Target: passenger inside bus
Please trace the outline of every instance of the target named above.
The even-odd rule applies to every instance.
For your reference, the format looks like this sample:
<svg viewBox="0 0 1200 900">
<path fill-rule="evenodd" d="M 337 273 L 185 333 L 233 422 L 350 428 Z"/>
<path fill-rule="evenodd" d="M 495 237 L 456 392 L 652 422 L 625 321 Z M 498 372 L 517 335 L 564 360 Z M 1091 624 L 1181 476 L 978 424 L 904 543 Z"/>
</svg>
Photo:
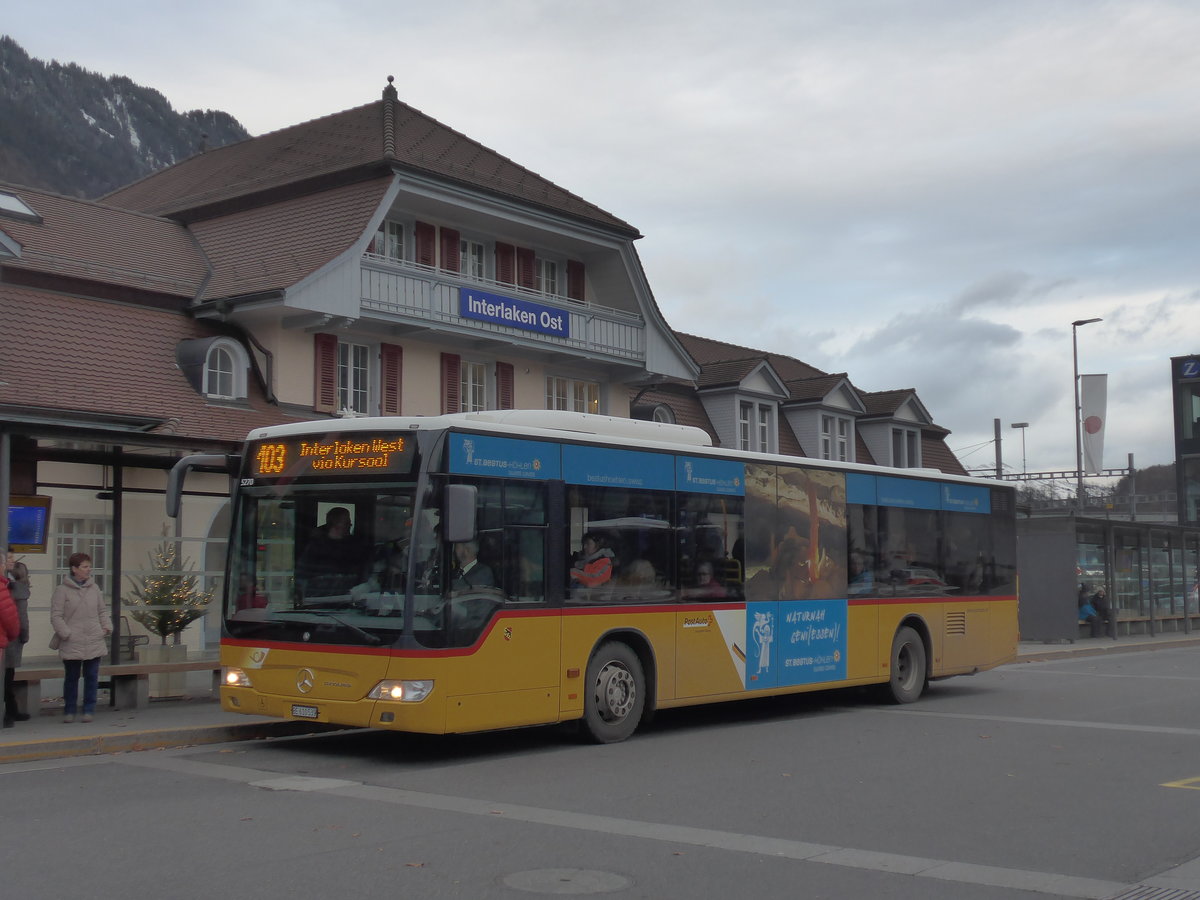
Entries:
<svg viewBox="0 0 1200 900">
<path fill-rule="evenodd" d="M 688 599 L 724 598 L 728 595 L 725 588 L 714 576 L 714 567 L 712 562 L 708 560 L 703 560 L 696 566 L 695 586 L 684 589 L 683 596 Z"/>
<path fill-rule="evenodd" d="M 327 512 L 325 524 L 314 531 L 305 545 L 296 566 L 296 574 L 305 596 L 326 596 L 345 592 L 353 585 L 362 581 L 368 554 L 366 545 L 352 530 L 350 510 L 345 507 L 333 507 Z"/>
<path fill-rule="evenodd" d="M 456 566 L 451 588 L 452 594 L 475 589 L 496 587 L 496 583 L 492 569 L 478 559 L 479 545 L 475 539 L 456 543 L 454 547 Z"/>
<path fill-rule="evenodd" d="M 583 538 L 580 552 L 569 573 L 571 585 L 592 588 L 606 584 L 612 579 L 615 561 L 614 552 L 609 548 L 607 539 L 598 532 L 588 532 Z"/>
</svg>

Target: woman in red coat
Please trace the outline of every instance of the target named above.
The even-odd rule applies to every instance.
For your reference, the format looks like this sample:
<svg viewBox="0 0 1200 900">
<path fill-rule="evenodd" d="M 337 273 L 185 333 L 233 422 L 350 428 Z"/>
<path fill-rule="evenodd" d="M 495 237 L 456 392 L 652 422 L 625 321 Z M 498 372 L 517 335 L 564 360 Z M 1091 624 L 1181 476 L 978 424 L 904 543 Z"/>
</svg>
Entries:
<svg viewBox="0 0 1200 900">
<path fill-rule="evenodd" d="M 17 608 L 10 594 L 7 579 L 0 575 L 0 669 L 2 669 L 4 653 L 10 641 L 14 641 L 19 637 L 20 629 Z"/>
</svg>

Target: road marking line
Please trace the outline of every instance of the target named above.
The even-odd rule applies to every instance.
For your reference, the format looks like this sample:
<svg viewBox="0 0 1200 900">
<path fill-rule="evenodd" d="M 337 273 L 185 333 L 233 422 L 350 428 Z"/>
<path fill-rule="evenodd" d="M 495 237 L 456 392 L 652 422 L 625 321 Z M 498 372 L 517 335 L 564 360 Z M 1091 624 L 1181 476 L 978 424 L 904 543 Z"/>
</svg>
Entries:
<svg viewBox="0 0 1200 900">
<path fill-rule="evenodd" d="M 694 827 L 642 821 L 421 792 L 332 779 L 298 778 L 293 789 L 340 796 L 345 798 L 528 823 L 659 842 L 776 857 L 885 873 L 1029 891 L 1064 897 L 1097 900 L 1112 897 L 1130 887 L 1124 883 L 1052 873 L 964 863 Z M 119 764 L 139 766 L 282 789 L 289 779 L 276 772 L 187 760 L 177 753 L 173 754 L 133 754 L 112 759 Z M 1200 890 L 1200 878 L 1194 886 Z"/>
<path fill-rule="evenodd" d="M 1200 777 L 1196 777 L 1172 782 L 1163 783 L 1160 786 L 1171 788 L 1178 788 L 1200 790 Z"/>
<path fill-rule="evenodd" d="M 1200 736 L 1200 729 L 1167 726 L 1137 725 L 1116 723 L 1023 717 L 981 715 L 970 713 L 952 713 L 923 710 L 876 708 L 863 711 L 892 715 L 916 716 L 1023 724 L 1113 731 L 1190 736 Z"/>
</svg>

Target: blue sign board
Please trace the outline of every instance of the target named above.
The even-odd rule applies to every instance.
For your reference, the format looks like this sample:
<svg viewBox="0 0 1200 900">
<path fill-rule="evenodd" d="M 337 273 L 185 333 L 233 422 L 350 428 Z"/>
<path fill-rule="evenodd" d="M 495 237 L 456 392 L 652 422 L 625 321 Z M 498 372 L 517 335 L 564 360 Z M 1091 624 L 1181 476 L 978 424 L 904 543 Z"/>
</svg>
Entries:
<svg viewBox="0 0 1200 900">
<path fill-rule="evenodd" d="M 459 288 L 459 313 L 462 317 L 560 337 L 570 337 L 570 324 L 569 315 L 565 310 L 526 300 L 513 298 L 468 288 Z"/>
<path fill-rule="evenodd" d="M 676 489 L 680 491 L 740 496 L 745 494 L 745 464 L 728 460 L 681 456 L 676 458 Z"/>
<path fill-rule="evenodd" d="M 560 447 L 552 443 L 479 435 L 451 434 L 449 442 L 449 467 L 451 473 L 542 480 L 561 478 Z"/>
<path fill-rule="evenodd" d="M 985 514 L 990 513 L 990 488 L 951 483 L 941 484 L 942 492 L 942 509 L 954 511 Z"/>
<path fill-rule="evenodd" d="M 746 623 L 746 688 L 753 689 L 822 683 L 846 679 L 847 666 L 847 601 L 843 599 L 829 600 L 799 600 L 747 604 Z"/>
<path fill-rule="evenodd" d="M 936 510 L 942 507 L 937 483 L 884 476 L 876 476 L 877 505 L 895 507 Z"/>
<path fill-rule="evenodd" d="M 664 490 L 673 490 L 675 485 L 674 455 L 579 445 L 564 445 L 562 449 L 563 478 L 573 484 Z"/>
<path fill-rule="evenodd" d="M 877 505 L 876 482 L 876 476 L 850 472 L 846 474 L 846 503 L 872 506 Z"/>
</svg>

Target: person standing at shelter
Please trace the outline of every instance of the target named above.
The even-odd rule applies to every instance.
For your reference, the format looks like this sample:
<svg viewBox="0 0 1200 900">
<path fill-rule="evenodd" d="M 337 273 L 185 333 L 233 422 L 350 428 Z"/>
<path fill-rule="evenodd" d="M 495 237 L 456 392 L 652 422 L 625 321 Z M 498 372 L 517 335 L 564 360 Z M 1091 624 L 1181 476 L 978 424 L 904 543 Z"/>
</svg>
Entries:
<svg viewBox="0 0 1200 900">
<path fill-rule="evenodd" d="M 4 664 L 7 648 L 11 642 L 15 641 L 19 635 L 20 629 L 16 606 L 9 591 L 9 583 L 6 577 L 0 576 L 0 665 Z"/>
<path fill-rule="evenodd" d="M 77 552 L 69 558 L 71 574 L 56 588 L 51 600 L 51 623 L 55 633 L 50 645 L 57 649 L 64 666 L 64 723 L 74 723 L 78 705 L 79 679 L 82 673 L 84 681 L 81 722 L 92 722 L 97 697 L 100 662 L 108 647 L 107 637 L 112 633 L 111 619 L 98 587 L 92 577 L 92 559 L 87 553 Z"/>
<path fill-rule="evenodd" d="M 9 591 L 17 610 L 19 626 L 19 636 L 8 644 L 4 656 L 4 708 L 3 727 L 12 727 L 16 721 L 27 721 L 31 715 L 19 711 L 14 688 L 15 670 L 22 662 L 23 648 L 29 637 L 28 602 L 30 595 L 29 573 L 25 564 L 18 560 L 11 548 L 6 558 L 4 576 L 8 581 Z"/>
</svg>

